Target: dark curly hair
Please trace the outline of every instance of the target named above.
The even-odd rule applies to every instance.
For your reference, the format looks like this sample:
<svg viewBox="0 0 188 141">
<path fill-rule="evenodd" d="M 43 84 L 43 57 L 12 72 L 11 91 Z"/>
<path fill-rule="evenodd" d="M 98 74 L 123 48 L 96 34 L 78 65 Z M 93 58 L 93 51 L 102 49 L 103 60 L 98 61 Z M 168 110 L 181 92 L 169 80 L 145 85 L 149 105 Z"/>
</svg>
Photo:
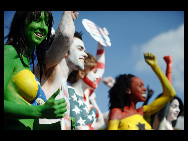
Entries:
<svg viewBox="0 0 188 141">
<path fill-rule="evenodd" d="M 129 87 L 131 90 L 131 81 L 132 77 L 136 77 L 135 76 L 131 74 L 125 75 L 127 74 L 123 74 L 121 75 L 120 75 L 116 77 L 116 81 L 114 85 L 109 91 L 109 108 L 110 110 L 114 108 L 121 108 L 123 112 L 124 111 L 124 107 L 126 103 L 129 98 L 129 96 L 130 95 L 126 94 L 126 91 Z"/>
<path fill-rule="evenodd" d="M 25 67 L 31 67 L 24 63 L 22 56 L 24 54 L 28 56 L 29 54 L 29 49 L 26 43 L 26 39 L 24 33 L 24 27 L 26 19 L 30 18 L 29 19 L 30 22 L 39 18 L 40 18 L 41 14 L 41 11 L 16 11 L 11 24 L 9 33 L 5 38 L 5 39 L 8 38 L 6 45 L 12 45 L 16 50 L 18 54 L 18 56 Z M 45 60 L 46 51 L 50 44 L 49 41 L 51 33 L 51 30 L 53 22 L 53 17 L 51 12 L 49 11 L 45 11 L 45 17 L 48 17 L 48 33 L 46 39 L 43 40 L 40 44 L 36 46 L 36 52 L 38 61 L 40 68 L 40 81 L 41 81 L 43 70 L 45 70 L 46 65 Z M 33 55 L 32 56 L 32 62 L 34 62 Z"/>
</svg>

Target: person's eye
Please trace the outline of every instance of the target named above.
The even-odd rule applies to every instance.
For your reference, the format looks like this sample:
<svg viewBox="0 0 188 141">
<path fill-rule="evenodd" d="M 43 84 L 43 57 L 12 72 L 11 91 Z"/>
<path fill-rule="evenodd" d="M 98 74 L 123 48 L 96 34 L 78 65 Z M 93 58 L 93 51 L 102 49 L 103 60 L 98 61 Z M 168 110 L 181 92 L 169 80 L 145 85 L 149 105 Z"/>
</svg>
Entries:
<svg viewBox="0 0 188 141">
<path fill-rule="evenodd" d="M 50 27 L 48 26 L 50 25 L 48 21 L 45 21 L 46 26 Z"/>
<path fill-rule="evenodd" d="M 77 48 L 81 51 L 84 49 L 81 47 Z"/>
<path fill-rule="evenodd" d="M 93 70 L 94 73 L 97 73 L 97 70 Z"/>
</svg>

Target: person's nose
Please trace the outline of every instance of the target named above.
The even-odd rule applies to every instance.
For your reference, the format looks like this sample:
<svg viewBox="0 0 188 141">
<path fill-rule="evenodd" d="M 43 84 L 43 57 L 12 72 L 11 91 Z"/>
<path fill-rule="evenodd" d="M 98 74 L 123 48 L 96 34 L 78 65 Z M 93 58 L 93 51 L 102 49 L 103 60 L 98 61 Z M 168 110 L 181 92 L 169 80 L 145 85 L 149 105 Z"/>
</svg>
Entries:
<svg viewBox="0 0 188 141">
<path fill-rule="evenodd" d="M 144 86 L 144 90 L 146 93 L 147 90 Z"/>
<path fill-rule="evenodd" d="M 99 78 L 99 74 L 97 72 L 96 74 L 96 80 L 100 79 Z"/>
<path fill-rule="evenodd" d="M 88 56 L 84 50 L 83 57 L 84 55 L 84 60 L 87 56 L 88 58 Z"/>
<path fill-rule="evenodd" d="M 180 108 L 178 107 L 176 111 L 179 113 L 180 112 Z"/>
</svg>

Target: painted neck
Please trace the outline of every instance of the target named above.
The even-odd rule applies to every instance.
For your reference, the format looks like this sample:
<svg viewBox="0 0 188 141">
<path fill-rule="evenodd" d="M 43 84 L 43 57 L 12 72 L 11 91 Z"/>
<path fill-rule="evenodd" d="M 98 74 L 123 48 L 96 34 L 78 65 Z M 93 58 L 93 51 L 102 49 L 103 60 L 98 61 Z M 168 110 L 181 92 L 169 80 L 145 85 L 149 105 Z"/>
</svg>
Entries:
<svg viewBox="0 0 188 141">
<path fill-rule="evenodd" d="M 74 89 L 76 93 L 77 94 L 82 97 L 84 96 L 84 91 L 89 87 L 81 80 L 83 79 L 79 79 L 76 83 L 72 84 L 72 86 Z"/>
<path fill-rule="evenodd" d="M 65 58 L 59 63 L 59 64 L 61 72 L 62 72 L 62 76 L 67 80 L 68 76 L 72 71 L 68 65 Z"/>
<path fill-rule="evenodd" d="M 128 99 L 124 108 L 124 110 L 128 110 L 135 111 L 136 109 L 136 104 L 137 102 L 132 101 L 134 100 Z"/>
</svg>

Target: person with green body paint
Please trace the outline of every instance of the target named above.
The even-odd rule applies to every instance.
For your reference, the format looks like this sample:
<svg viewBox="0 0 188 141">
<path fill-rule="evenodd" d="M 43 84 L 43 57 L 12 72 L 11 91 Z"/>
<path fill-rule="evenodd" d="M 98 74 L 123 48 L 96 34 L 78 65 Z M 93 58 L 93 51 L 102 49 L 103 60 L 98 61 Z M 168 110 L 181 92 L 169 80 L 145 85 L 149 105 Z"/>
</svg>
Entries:
<svg viewBox="0 0 188 141">
<path fill-rule="evenodd" d="M 52 25 L 53 18 L 51 12 L 43 11 L 31 11 L 33 12 L 25 11 L 20 11 L 15 13 L 10 29 L 10 31 L 7 37 L 8 39 L 4 47 L 4 129 L 23 130 L 33 130 L 34 120 L 40 118 L 49 118 L 47 119 L 61 118 L 65 116 L 66 106 L 65 99 L 61 99 L 55 100 L 55 98 L 58 94 L 59 90 L 56 92 L 46 101 L 44 92 L 42 90 L 38 81 L 32 72 L 29 66 L 29 62 L 32 57 L 35 46 L 38 60 L 38 64 L 40 67 L 40 78 L 45 67 L 45 61 L 46 51 L 49 46 L 48 42 L 49 42 L 50 33 Z M 36 103 L 34 107 L 32 104 L 33 102 Z"/>
</svg>

